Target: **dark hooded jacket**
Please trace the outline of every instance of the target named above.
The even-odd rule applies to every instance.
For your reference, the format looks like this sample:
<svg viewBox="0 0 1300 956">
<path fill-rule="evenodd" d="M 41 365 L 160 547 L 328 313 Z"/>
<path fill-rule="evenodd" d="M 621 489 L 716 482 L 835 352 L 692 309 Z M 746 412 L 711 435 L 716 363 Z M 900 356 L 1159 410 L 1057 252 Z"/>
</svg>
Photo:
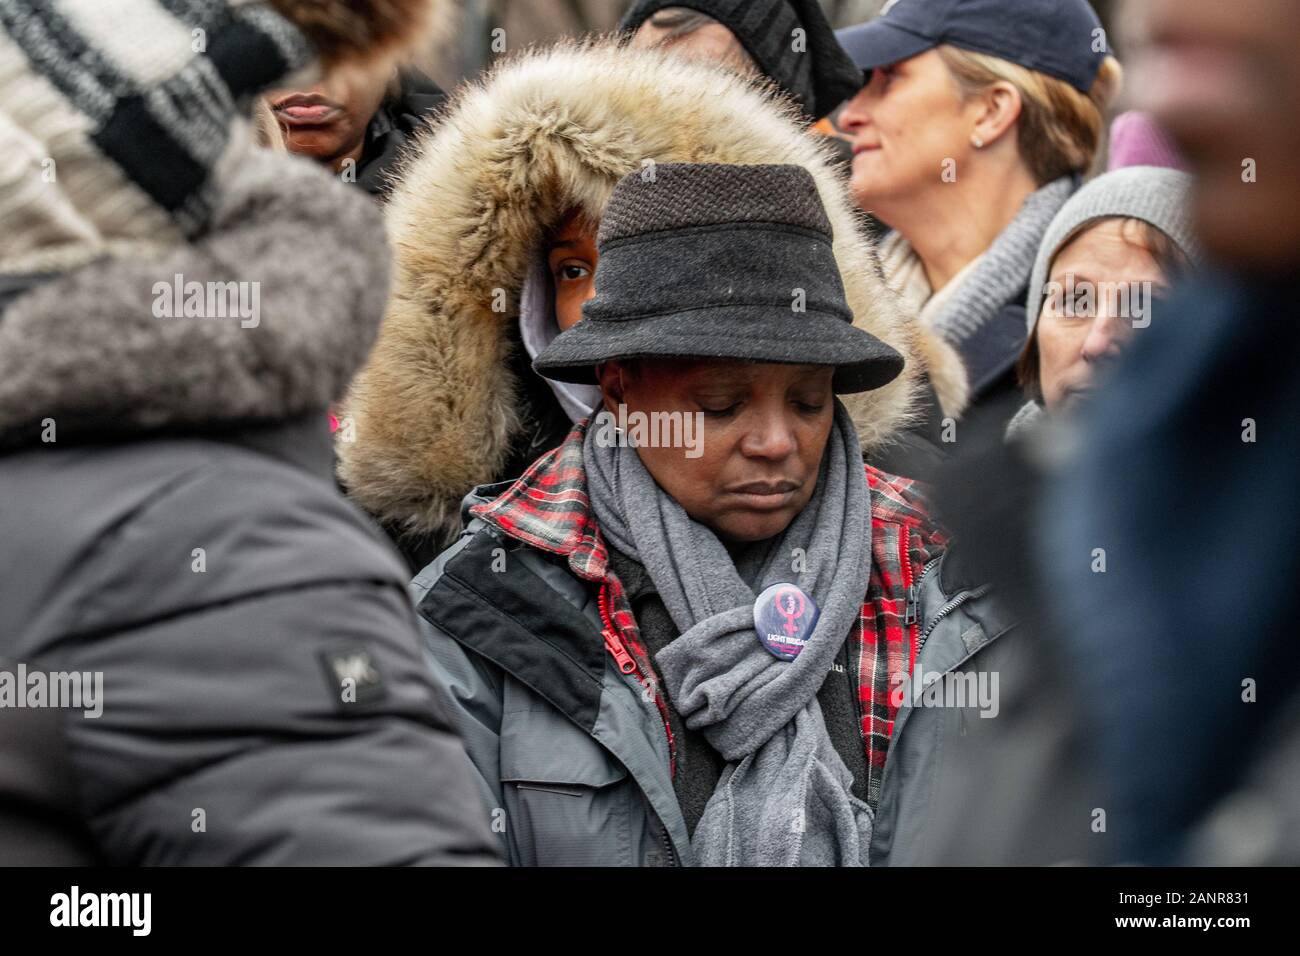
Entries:
<svg viewBox="0 0 1300 956">
<path fill-rule="evenodd" d="M 356 183 L 376 198 L 386 198 L 392 188 L 392 181 L 404 151 L 445 102 L 446 94 L 428 78 L 412 70 L 405 70 L 399 76 L 397 90 L 385 99 L 367 127 L 365 146 L 356 171 Z"/>
<path fill-rule="evenodd" d="M 1178 321 L 1155 321 L 1136 341 L 1086 417 L 1081 451 L 1042 505 L 1049 584 L 1060 594 L 1061 637 L 1088 708 L 1085 714 L 1111 788 L 1111 818 L 1119 860 L 1143 862 L 1295 864 L 1300 858 L 1295 792 L 1300 667 L 1291 604 L 1300 575 L 1300 511 L 1293 505 L 1300 478 L 1300 345 L 1292 310 L 1300 282 L 1295 274 L 1269 278 L 1209 274 L 1178 288 L 1165 307 Z M 1107 573 L 1093 573 L 1102 548 Z"/>
</svg>

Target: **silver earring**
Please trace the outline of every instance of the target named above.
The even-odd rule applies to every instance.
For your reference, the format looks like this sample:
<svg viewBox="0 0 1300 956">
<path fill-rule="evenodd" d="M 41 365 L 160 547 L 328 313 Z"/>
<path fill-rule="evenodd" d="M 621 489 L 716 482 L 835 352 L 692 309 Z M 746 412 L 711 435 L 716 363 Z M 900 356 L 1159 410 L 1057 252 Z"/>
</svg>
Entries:
<svg viewBox="0 0 1300 956">
<path fill-rule="evenodd" d="M 972 142 L 973 146 L 977 149 L 982 149 L 985 144 L 981 137 L 977 134 L 972 136 Z"/>
</svg>

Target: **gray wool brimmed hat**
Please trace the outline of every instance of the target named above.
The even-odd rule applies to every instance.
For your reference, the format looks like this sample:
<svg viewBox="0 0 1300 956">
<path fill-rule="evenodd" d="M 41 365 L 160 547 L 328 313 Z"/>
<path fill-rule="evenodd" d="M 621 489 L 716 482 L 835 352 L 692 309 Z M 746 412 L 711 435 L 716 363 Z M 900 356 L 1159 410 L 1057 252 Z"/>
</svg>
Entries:
<svg viewBox="0 0 1300 956">
<path fill-rule="evenodd" d="M 558 336 L 534 361 L 535 371 L 549 379 L 586 384 L 596 382 L 595 365 L 611 360 L 650 357 L 674 357 L 835 366 L 833 389 L 842 395 L 882 387 L 900 374 L 905 360 L 892 347 L 854 325 L 832 247 L 832 230 L 810 172 L 796 165 L 666 164 L 628 175 L 617 184 L 604 213 L 597 240 L 600 257 L 595 277 L 596 295 L 583 306 L 584 320 Z"/>
<path fill-rule="evenodd" d="M 1190 200 L 1192 176 L 1174 169 L 1140 166 L 1108 172 L 1086 184 L 1064 205 L 1053 220 L 1043 238 L 1031 278 L 1026 306 L 1029 331 L 1033 330 L 1042 307 L 1044 291 L 1052 262 L 1060 251 L 1083 227 L 1100 220 L 1114 218 L 1130 218 L 1147 222 L 1169 237 L 1192 263 L 1200 259 L 1193 227 Z"/>
</svg>

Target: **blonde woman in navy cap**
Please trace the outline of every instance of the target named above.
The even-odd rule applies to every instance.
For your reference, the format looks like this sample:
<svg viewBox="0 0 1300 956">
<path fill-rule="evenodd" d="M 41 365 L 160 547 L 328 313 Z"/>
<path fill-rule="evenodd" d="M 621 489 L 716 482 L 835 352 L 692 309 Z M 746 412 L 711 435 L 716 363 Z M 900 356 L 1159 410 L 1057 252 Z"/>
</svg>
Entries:
<svg viewBox="0 0 1300 956">
<path fill-rule="evenodd" d="M 975 411 L 1007 419 L 1019 404 L 1014 367 L 1026 339 L 1025 299 L 1036 254 L 1045 229 L 1093 164 L 1102 138 L 1104 111 L 1117 91 L 1121 73 L 1097 16 L 1085 0 L 893 0 L 876 20 L 839 32 L 840 41 L 866 75 L 866 84 L 841 112 L 838 125 L 853 139 L 852 187 L 858 203 L 890 227 L 879 248 L 888 282 L 920 311 L 923 324 L 940 332 L 962 355 Z"/>
</svg>

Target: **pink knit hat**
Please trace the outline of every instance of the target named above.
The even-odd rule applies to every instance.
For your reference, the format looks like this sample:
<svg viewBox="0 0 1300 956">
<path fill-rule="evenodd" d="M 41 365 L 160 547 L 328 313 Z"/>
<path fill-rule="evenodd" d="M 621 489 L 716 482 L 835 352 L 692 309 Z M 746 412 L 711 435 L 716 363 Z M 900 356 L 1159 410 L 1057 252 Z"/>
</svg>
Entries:
<svg viewBox="0 0 1300 956">
<path fill-rule="evenodd" d="M 1188 167 L 1171 138 L 1155 121 L 1151 115 L 1137 111 L 1130 111 L 1117 116 L 1111 126 L 1108 171 L 1137 166 L 1153 166 L 1187 171 Z"/>
</svg>

